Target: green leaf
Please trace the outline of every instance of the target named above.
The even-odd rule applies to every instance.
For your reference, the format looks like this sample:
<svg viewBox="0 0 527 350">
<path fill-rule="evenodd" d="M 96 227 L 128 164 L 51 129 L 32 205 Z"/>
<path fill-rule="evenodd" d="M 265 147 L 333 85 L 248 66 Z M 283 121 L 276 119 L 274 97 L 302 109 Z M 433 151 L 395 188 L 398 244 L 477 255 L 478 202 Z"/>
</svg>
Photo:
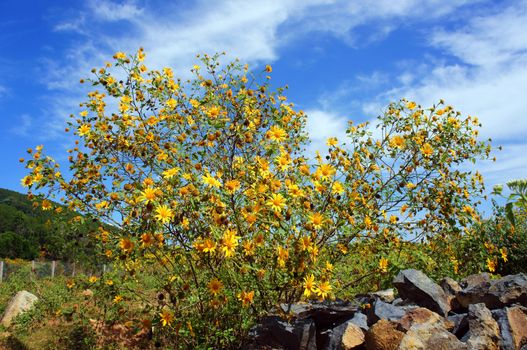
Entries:
<svg viewBox="0 0 527 350">
<path fill-rule="evenodd" d="M 512 223 L 510 224 L 515 225 L 515 219 L 513 209 L 513 204 L 512 202 L 508 202 L 505 207 L 506 213 L 508 220 Z"/>
</svg>

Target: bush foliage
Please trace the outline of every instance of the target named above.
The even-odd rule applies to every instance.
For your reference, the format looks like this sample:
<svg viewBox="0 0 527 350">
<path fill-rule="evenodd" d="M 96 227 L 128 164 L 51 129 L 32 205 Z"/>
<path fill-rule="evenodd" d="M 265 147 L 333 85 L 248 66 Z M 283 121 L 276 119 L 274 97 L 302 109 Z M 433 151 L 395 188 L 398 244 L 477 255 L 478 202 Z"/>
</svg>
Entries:
<svg viewBox="0 0 527 350">
<path fill-rule="evenodd" d="M 182 348 L 230 347 L 237 343 L 258 318 L 280 303 L 290 303 L 303 299 L 330 299 L 346 293 L 352 281 L 367 270 L 381 276 L 405 264 L 403 256 L 430 265 L 435 253 L 455 265 L 456 255 L 449 242 L 463 234 L 462 228 L 480 220 L 475 207 L 484 187 L 481 175 L 458 166 L 489 155 L 490 145 L 477 140 L 479 122 L 473 117 L 465 117 L 442 102 L 427 109 L 405 99 L 389 105 L 375 123 L 349 124 L 346 140 L 327 139 L 327 155 L 307 155 L 306 115 L 286 99 L 283 88 L 271 90 L 269 65 L 257 77 L 237 61 L 221 66 L 218 55 L 201 57 L 201 66 L 193 66 L 190 81 L 175 79 L 172 69 L 150 70 L 143 64 L 144 53 L 141 49 L 134 57 L 117 52 L 114 62 L 94 71 L 94 78 L 86 80 L 98 89 L 89 93 L 80 113 L 71 118 L 68 129 L 77 139 L 69 151 L 70 171 L 63 175 L 54 160 L 44 155 L 42 145 L 30 151 L 29 174 L 22 181 L 35 193 L 45 193 L 48 198 L 38 197 L 45 208 L 57 194 L 70 208 L 116 226 L 116 231 L 100 226 L 95 239 L 103 254 L 126 272 L 110 286 L 101 281 L 101 297 L 130 305 L 140 302 L 145 311 L 144 319 L 129 320 L 139 325 L 157 325 L 154 337 Z M 144 274 L 152 274 L 149 292 L 123 293 L 120 287 Z M 424 242 L 430 249 L 418 256 L 411 241 Z M 357 262 L 357 268 L 336 269 L 343 259 Z"/>
</svg>

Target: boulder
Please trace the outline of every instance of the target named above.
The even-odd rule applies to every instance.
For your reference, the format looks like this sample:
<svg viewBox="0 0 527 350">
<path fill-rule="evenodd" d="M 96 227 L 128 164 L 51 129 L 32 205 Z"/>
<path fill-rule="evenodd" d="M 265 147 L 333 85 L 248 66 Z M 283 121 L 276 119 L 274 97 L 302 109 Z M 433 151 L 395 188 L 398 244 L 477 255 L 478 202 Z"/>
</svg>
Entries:
<svg viewBox="0 0 527 350">
<path fill-rule="evenodd" d="M 405 307 L 397 306 L 384 302 L 378 298 L 375 303 L 370 312 L 368 316 L 368 323 L 372 324 L 376 322 L 380 319 L 385 319 L 391 321 L 397 321 L 401 319 L 405 314 L 407 310 Z"/>
<path fill-rule="evenodd" d="M 399 321 L 400 326 L 404 331 L 408 331 L 414 325 L 427 323 L 431 325 L 435 325 L 436 324 L 443 328 L 447 329 L 451 329 L 454 327 L 454 323 L 447 320 L 436 313 L 425 308 L 418 308 L 411 310 L 407 311 L 403 317 Z"/>
<path fill-rule="evenodd" d="M 459 338 L 460 338 L 468 332 L 469 328 L 467 313 L 462 313 L 464 314 L 458 314 L 452 315 L 447 318 L 450 322 L 452 322 L 454 326 L 451 330 L 451 332 Z"/>
<path fill-rule="evenodd" d="M 362 330 L 366 331 L 369 329 L 367 321 L 367 316 L 364 314 L 360 312 L 357 312 L 350 321 L 351 322 L 360 327 Z"/>
<path fill-rule="evenodd" d="M 384 290 L 383 290 L 371 293 L 372 296 L 380 299 L 385 302 L 389 303 L 393 302 L 395 298 L 394 289 L 392 288 Z"/>
<path fill-rule="evenodd" d="M 313 350 L 317 350 L 316 339 L 316 331 L 314 322 L 308 319 L 304 320 L 297 320 L 291 323 L 287 322 L 278 316 L 269 316 L 262 319 L 258 326 L 252 329 L 249 336 L 250 338 L 249 344 L 243 347 L 247 349 L 286 349 Z"/>
<path fill-rule="evenodd" d="M 474 287 L 474 286 L 486 283 L 490 284 L 491 278 L 490 274 L 485 272 L 485 273 L 470 275 L 462 279 L 459 284 L 462 289 L 465 289 Z"/>
<path fill-rule="evenodd" d="M 498 309 L 516 303 L 527 306 L 527 275 L 520 273 L 521 274 L 505 276 L 499 279 L 488 281 L 484 279 L 478 283 L 469 284 L 461 291 L 457 295 L 457 299 L 461 305 L 466 308 L 471 304 L 484 303 L 489 309 Z"/>
<path fill-rule="evenodd" d="M 498 350 L 500 341 L 500 331 L 497 323 L 494 319 L 490 310 L 482 303 L 469 305 L 468 312 L 468 317 L 469 327 L 468 338 L 466 342 L 469 350 Z"/>
<path fill-rule="evenodd" d="M 383 319 L 374 324 L 369 330 L 366 334 L 366 350 L 394 350 L 398 349 L 401 341 L 405 334 L 397 329 L 397 323 Z"/>
<path fill-rule="evenodd" d="M 350 321 L 348 321 L 333 329 L 324 348 L 324 349 L 329 350 L 348 350 L 355 349 L 361 346 L 365 341 L 365 335 L 363 330 L 357 325 Z"/>
<path fill-rule="evenodd" d="M 459 340 L 442 325 L 441 322 L 437 322 L 431 319 L 429 322 L 419 323 L 413 325 L 404 336 L 401 341 L 399 348 L 399 350 L 425 350 L 429 349 L 442 350 L 462 350 L 467 349 L 467 345 L 463 343 Z"/>
<path fill-rule="evenodd" d="M 501 348 L 505 350 L 516 350 L 527 344 L 527 308 L 520 306 L 514 306 L 503 309 L 493 310 L 492 315 L 499 325 L 501 338 Z"/>
<path fill-rule="evenodd" d="M 38 299 L 35 295 L 29 292 L 25 291 L 19 291 L 9 302 L 2 317 L 1 324 L 5 327 L 9 327 L 15 317 L 31 309 L 34 304 Z"/>
<path fill-rule="evenodd" d="M 457 295 L 462 289 L 458 282 L 449 277 L 446 277 L 441 280 L 439 284 L 447 296 L 447 297 L 451 310 L 459 310 L 461 307 L 456 297 Z"/>
<path fill-rule="evenodd" d="M 397 289 L 401 297 L 409 299 L 418 305 L 427 308 L 444 316 L 446 316 L 450 310 L 450 304 L 446 294 L 440 286 L 435 283 L 421 271 L 413 269 L 401 270 L 394 280 L 393 283 Z"/>
</svg>

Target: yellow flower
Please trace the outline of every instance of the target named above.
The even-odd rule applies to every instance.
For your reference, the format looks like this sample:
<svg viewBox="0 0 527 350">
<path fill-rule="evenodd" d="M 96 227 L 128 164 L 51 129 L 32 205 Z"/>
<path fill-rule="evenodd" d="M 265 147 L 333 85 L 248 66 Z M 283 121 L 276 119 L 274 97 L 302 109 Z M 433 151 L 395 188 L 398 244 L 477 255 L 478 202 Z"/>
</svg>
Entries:
<svg viewBox="0 0 527 350">
<path fill-rule="evenodd" d="M 87 135 L 91 130 L 91 125 L 89 124 L 82 124 L 78 129 L 78 135 L 81 136 Z"/>
<path fill-rule="evenodd" d="M 42 209 L 45 210 L 50 210 L 52 208 L 52 204 L 50 200 L 44 199 L 41 204 Z"/>
<path fill-rule="evenodd" d="M 398 135 L 396 135 L 391 138 L 389 143 L 391 147 L 402 149 L 405 144 L 405 140 L 402 136 Z"/>
<path fill-rule="evenodd" d="M 161 322 L 163 327 L 171 324 L 174 320 L 174 315 L 170 312 L 166 310 L 164 310 L 159 314 L 160 316 Z"/>
<path fill-rule="evenodd" d="M 214 187 L 218 188 L 221 187 L 221 183 L 214 177 L 209 174 L 205 175 L 203 175 L 202 178 L 203 183 L 209 186 L 210 187 Z"/>
<path fill-rule="evenodd" d="M 379 261 L 379 267 L 381 271 L 381 272 L 386 273 L 387 271 L 388 263 L 389 263 L 388 259 L 387 259 L 383 257 Z"/>
<path fill-rule="evenodd" d="M 412 101 L 413 102 L 408 102 L 406 105 L 407 108 L 411 110 L 415 108 L 416 107 L 416 103 Z"/>
<path fill-rule="evenodd" d="M 278 126 L 274 125 L 273 125 L 267 133 L 267 137 L 273 141 L 280 142 L 281 142 L 285 139 L 287 135 L 286 131 Z"/>
<path fill-rule="evenodd" d="M 332 288 L 329 282 L 327 281 L 323 281 L 325 282 L 320 283 L 317 288 L 316 291 L 317 296 L 322 300 L 327 298 L 332 289 Z"/>
<path fill-rule="evenodd" d="M 158 189 L 150 187 L 147 187 L 146 189 L 141 192 L 139 198 L 138 196 L 138 200 L 146 202 L 147 204 L 155 200 L 157 196 L 160 191 Z"/>
<path fill-rule="evenodd" d="M 94 283 L 98 280 L 97 276 L 91 276 L 89 279 L 89 281 L 90 283 Z"/>
<path fill-rule="evenodd" d="M 165 179 L 169 179 L 176 175 L 179 171 L 181 169 L 177 168 L 173 168 L 166 170 L 163 172 L 163 176 Z"/>
<path fill-rule="evenodd" d="M 223 288 L 223 283 L 219 280 L 216 277 L 209 282 L 207 286 L 209 290 L 209 291 L 212 295 L 216 296 L 220 293 Z"/>
<path fill-rule="evenodd" d="M 326 144 L 326 145 L 330 147 L 333 146 L 337 145 L 338 141 L 339 140 L 335 137 L 331 137 L 327 139 Z"/>
<path fill-rule="evenodd" d="M 243 291 L 242 292 L 238 294 L 238 298 L 242 303 L 243 307 L 246 307 L 253 303 L 254 293 L 254 291 L 247 292 Z"/>
<path fill-rule="evenodd" d="M 118 303 L 122 301 L 123 300 L 122 296 L 118 295 L 116 295 L 113 300 L 114 303 Z"/>
<path fill-rule="evenodd" d="M 232 194 L 240 188 L 240 181 L 236 180 L 232 179 L 234 180 L 230 180 L 225 183 L 225 187 L 228 193 L 231 194 Z"/>
<path fill-rule="evenodd" d="M 494 273 L 496 269 L 496 264 L 495 260 L 490 260 L 490 258 L 487 258 L 486 261 L 489 272 Z"/>
<path fill-rule="evenodd" d="M 310 222 L 313 226 L 315 229 L 320 229 L 323 225 L 325 221 L 325 219 L 323 215 L 319 213 L 314 213 L 309 216 L 309 217 Z"/>
<path fill-rule="evenodd" d="M 174 109 L 177 105 L 177 101 L 175 99 L 171 98 L 170 99 L 166 101 L 166 105 L 171 109 Z"/>
<path fill-rule="evenodd" d="M 334 175 L 336 171 L 334 167 L 330 164 L 328 164 L 324 163 L 319 166 L 316 172 L 317 176 L 318 176 L 323 180 L 327 180 Z"/>
<path fill-rule="evenodd" d="M 285 206 L 286 205 L 286 201 L 284 197 L 280 194 L 273 194 L 271 198 L 266 202 L 266 205 L 270 206 L 273 211 L 277 212 L 281 212 L 281 211 Z"/>
<path fill-rule="evenodd" d="M 503 261 L 506 262 L 508 261 L 507 255 L 507 251 L 506 248 L 501 248 L 500 250 L 501 256 Z"/>
<path fill-rule="evenodd" d="M 161 205 L 156 208 L 156 213 L 155 218 L 163 223 L 167 223 L 170 222 L 173 216 L 173 211 L 168 206 L 164 205 Z"/>
<path fill-rule="evenodd" d="M 75 283 L 72 279 L 69 279 L 66 284 L 66 285 L 68 289 L 72 289 L 74 287 Z"/>
<path fill-rule="evenodd" d="M 122 52 L 118 52 L 114 54 L 113 58 L 116 59 L 122 60 L 126 59 L 126 54 Z"/>
<path fill-rule="evenodd" d="M 238 242 L 241 236 L 237 236 L 235 231 L 233 230 L 227 229 L 229 230 L 226 230 L 222 238 L 222 249 L 226 257 L 230 257 L 234 254 L 235 250 L 239 243 Z"/>
<path fill-rule="evenodd" d="M 25 176 L 21 181 L 22 186 L 27 187 L 33 184 L 33 178 L 30 176 Z"/>
<path fill-rule="evenodd" d="M 131 240 L 127 238 L 122 238 L 119 243 L 119 247 L 125 252 L 129 252 L 134 249 L 134 244 Z"/>
<path fill-rule="evenodd" d="M 151 245 L 153 243 L 154 239 L 154 238 L 151 234 L 147 233 L 145 233 L 141 235 L 141 239 L 142 245 L 143 247 L 147 247 Z"/>
<path fill-rule="evenodd" d="M 433 154 L 433 150 L 432 146 L 428 143 L 425 143 L 420 149 L 423 154 L 424 157 L 429 157 Z"/>
<path fill-rule="evenodd" d="M 266 65 L 265 67 L 265 71 L 269 73 L 272 72 L 272 67 L 270 65 Z"/>
<path fill-rule="evenodd" d="M 304 290 L 303 295 L 306 297 L 310 297 L 312 293 L 313 294 L 317 294 L 317 290 L 315 286 L 315 280 L 313 274 L 310 275 L 305 277 L 304 278 L 304 282 L 303 287 L 304 285 Z"/>
<path fill-rule="evenodd" d="M 343 193 L 344 192 L 344 188 L 341 182 L 337 181 L 335 181 L 332 185 L 332 192 L 333 194 L 337 194 L 339 195 Z"/>
</svg>

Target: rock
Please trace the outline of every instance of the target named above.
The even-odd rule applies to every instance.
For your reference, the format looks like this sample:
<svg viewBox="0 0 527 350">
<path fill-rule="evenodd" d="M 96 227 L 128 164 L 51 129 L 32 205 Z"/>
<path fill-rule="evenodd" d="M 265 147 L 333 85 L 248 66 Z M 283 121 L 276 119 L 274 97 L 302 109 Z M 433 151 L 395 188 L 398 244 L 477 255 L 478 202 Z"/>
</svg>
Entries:
<svg viewBox="0 0 527 350">
<path fill-rule="evenodd" d="M 369 329 L 367 321 L 367 316 L 364 314 L 360 312 L 357 312 L 350 321 L 351 322 L 360 327 L 362 330 L 366 331 Z"/>
<path fill-rule="evenodd" d="M 466 341 L 469 350 L 499 350 L 500 332 L 497 322 L 493 318 L 490 310 L 482 303 L 470 305 L 468 309 L 468 315 L 469 329 L 467 343 Z"/>
<path fill-rule="evenodd" d="M 486 273 L 479 273 L 481 274 L 476 274 L 468 276 L 462 279 L 459 284 L 462 289 L 473 288 L 471 287 L 485 283 L 490 283 L 491 279 L 491 278 L 490 274 Z"/>
<path fill-rule="evenodd" d="M 460 338 L 467 333 L 469 329 L 468 318 L 466 313 L 462 313 L 464 314 L 457 314 L 449 316 L 448 317 L 447 319 L 454 324 L 454 326 L 451 330 L 451 334 L 452 333 L 457 336 L 456 337 Z"/>
<path fill-rule="evenodd" d="M 1 323 L 4 327 L 9 327 L 13 319 L 17 316 L 29 310 L 34 304 L 38 299 L 35 295 L 26 291 L 19 291 L 9 302 L 6 308 L 2 318 Z"/>
<path fill-rule="evenodd" d="M 243 347 L 247 349 L 286 349 L 313 350 L 317 350 L 316 339 L 316 331 L 314 322 L 308 319 L 304 320 L 299 320 L 289 323 L 277 316 L 269 316 L 262 319 L 259 325 L 251 330 L 249 345 Z"/>
<path fill-rule="evenodd" d="M 399 321 L 400 326 L 406 331 L 408 331 L 414 325 L 427 323 L 431 325 L 436 324 L 446 329 L 451 329 L 454 327 L 454 323 L 447 320 L 436 313 L 425 308 L 416 308 L 405 313 L 405 314 Z"/>
<path fill-rule="evenodd" d="M 441 280 L 439 284 L 447 296 L 447 297 L 451 310 L 458 310 L 462 307 L 461 306 L 457 300 L 456 296 L 462 289 L 458 282 L 457 282 L 451 278 L 447 277 Z"/>
<path fill-rule="evenodd" d="M 519 306 L 515 306 L 502 309 L 492 311 L 492 315 L 499 325 L 501 338 L 501 348 L 505 350 L 513 350 L 520 349 L 522 346 L 527 345 L 527 308 Z"/>
<path fill-rule="evenodd" d="M 404 335 L 405 334 L 397 329 L 397 323 L 382 319 L 374 324 L 369 330 L 366 334 L 366 349 L 371 350 L 394 350 L 398 349 L 400 343 Z"/>
<path fill-rule="evenodd" d="M 496 309 L 516 303 L 527 306 L 527 275 L 520 273 L 521 274 L 505 276 L 497 280 L 487 281 L 484 279 L 479 283 L 474 283 L 470 284 L 464 289 L 457 294 L 457 299 L 461 305 L 466 308 L 469 304 L 484 303 L 489 309 Z"/>
<path fill-rule="evenodd" d="M 413 325 L 403 337 L 398 350 L 425 350 L 429 349 L 442 350 L 460 350 L 467 349 L 467 345 L 463 343 L 458 339 L 438 322 L 431 320 L 429 322 L 419 323 Z"/>
<path fill-rule="evenodd" d="M 393 283 L 397 289 L 402 298 L 406 298 L 411 300 L 420 306 L 425 307 L 440 314 L 441 315 L 446 316 L 450 310 L 450 305 L 447 296 L 441 287 L 432 281 L 430 278 L 420 271 L 413 269 L 401 270 L 394 280 Z"/>
<path fill-rule="evenodd" d="M 365 343 L 365 335 L 363 330 L 357 325 L 350 321 L 349 321 L 333 329 L 324 348 L 324 349 L 329 350 L 346 350 L 355 349 Z"/>
<path fill-rule="evenodd" d="M 378 299 L 375 303 L 371 311 L 368 316 L 368 323 L 372 324 L 376 322 L 380 319 L 385 319 L 391 321 L 397 321 L 402 318 L 405 314 L 407 310 L 403 307 L 397 306 L 387 303 L 383 302 L 382 300 Z"/>
<path fill-rule="evenodd" d="M 395 298 L 394 291 L 393 287 L 389 289 L 383 290 L 371 293 L 372 296 L 375 297 L 379 298 L 383 301 L 389 303 L 393 302 Z"/>
</svg>

